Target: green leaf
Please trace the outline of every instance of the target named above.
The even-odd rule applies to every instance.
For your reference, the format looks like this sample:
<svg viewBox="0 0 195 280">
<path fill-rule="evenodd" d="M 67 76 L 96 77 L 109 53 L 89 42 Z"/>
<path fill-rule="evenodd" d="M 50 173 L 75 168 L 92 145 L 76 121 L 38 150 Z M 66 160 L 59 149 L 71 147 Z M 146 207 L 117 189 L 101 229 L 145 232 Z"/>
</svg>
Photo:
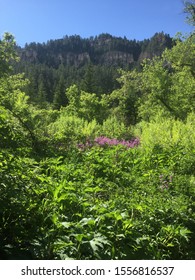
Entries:
<svg viewBox="0 0 195 280">
<path fill-rule="evenodd" d="M 187 240 L 188 240 L 188 235 L 192 233 L 191 231 L 186 228 L 182 227 L 179 229 L 179 231 L 180 235 Z"/>
<path fill-rule="evenodd" d="M 95 225 L 95 219 L 93 218 L 84 218 L 78 223 L 82 226 L 89 225 Z"/>
<path fill-rule="evenodd" d="M 97 235 L 89 242 L 91 247 L 94 252 L 95 253 L 99 251 L 99 250 L 104 248 L 105 245 L 109 245 L 110 247 L 110 242 L 108 241 L 106 237 L 99 235 Z"/>
<path fill-rule="evenodd" d="M 61 224 L 63 227 L 68 229 L 69 228 L 73 225 L 72 224 L 71 222 L 62 222 Z"/>
</svg>

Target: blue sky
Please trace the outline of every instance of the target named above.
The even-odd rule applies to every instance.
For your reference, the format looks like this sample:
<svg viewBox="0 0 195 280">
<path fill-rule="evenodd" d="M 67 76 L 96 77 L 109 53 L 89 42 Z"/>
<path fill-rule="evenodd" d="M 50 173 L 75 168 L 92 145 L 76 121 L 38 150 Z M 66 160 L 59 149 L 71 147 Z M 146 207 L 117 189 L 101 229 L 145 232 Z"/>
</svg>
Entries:
<svg viewBox="0 0 195 280">
<path fill-rule="evenodd" d="M 178 32 L 186 33 L 192 31 L 191 27 L 185 23 L 185 16 L 182 11 L 183 7 L 182 0 L 0 0 L 0 38 L 6 30 L 14 35 L 18 44 L 23 46 L 25 43 L 34 42 L 46 42 L 50 39 L 59 39 L 66 35 L 79 35 L 82 37 L 96 36 L 102 33 L 110 33 L 111 35 L 123 37 L 125 36 L 129 39 L 141 40 L 152 37 L 155 33 L 163 31 L 173 36 Z"/>
</svg>

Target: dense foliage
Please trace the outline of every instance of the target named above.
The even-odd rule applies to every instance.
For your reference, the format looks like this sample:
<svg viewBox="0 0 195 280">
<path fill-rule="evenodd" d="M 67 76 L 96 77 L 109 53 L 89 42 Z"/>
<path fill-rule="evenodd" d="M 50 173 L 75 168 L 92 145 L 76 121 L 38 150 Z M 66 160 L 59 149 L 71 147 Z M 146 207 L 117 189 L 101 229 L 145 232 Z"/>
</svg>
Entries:
<svg viewBox="0 0 195 280">
<path fill-rule="evenodd" d="M 66 78 L 62 70 L 60 81 L 53 93 L 55 97 L 55 106 L 46 101 L 47 90 L 41 81 L 34 102 L 27 93 L 32 86 L 33 95 L 35 89 L 32 81 L 27 80 L 23 74 L 16 74 L 12 68 L 16 66 L 13 60 L 17 60 L 16 46 L 13 36 L 6 33 L 0 43 L 0 206 L 0 259 L 173 259 L 195 259 L 195 253 L 195 80 L 194 76 L 195 46 L 195 38 L 193 34 L 184 39 L 175 40 L 175 45 L 170 49 L 166 48 L 161 55 L 143 61 L 140 69 L 119 70 L 118 87 L 105 94 L 91 91 L 73 83 L 64 90 L 64 82 Z M 89 80 L 95 66 L 89 66 L 87 73 Z M 48 79 L 47 88 L 51 91 L 50 85 Z M 48 46 L 55 43 L 49 41 Z M 40 67 L 35 64 L 33 69 Z"/>
</svg>

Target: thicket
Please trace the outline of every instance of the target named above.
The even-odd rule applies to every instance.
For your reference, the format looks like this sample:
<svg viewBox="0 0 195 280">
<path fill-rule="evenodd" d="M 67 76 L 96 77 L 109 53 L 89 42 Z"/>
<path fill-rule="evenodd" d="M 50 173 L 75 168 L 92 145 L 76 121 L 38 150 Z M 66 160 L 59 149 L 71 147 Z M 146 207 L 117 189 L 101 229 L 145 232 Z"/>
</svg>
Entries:
<svg viewBox="0 0 195 280">
<path fill-rule="evenodd" d="M 67 104 L 57 110 L 45 102 L 45 109 L 31 103 L 25 92 L 28 82 L 22 74 L 13 74 L 11 65 L 16 58 L 14 36 L 6 33 L 0 43 L 0 206 L 0 259 L 175 259 L 194 259 L 195 255 L 195 109 L 195 81 L 194 77 L 195 47 L 195 38 L 193 34 L 182 40 L 178 39 L 171 50 L 166 49 L 161 56 L 143 61 L 142 70 L 121 71 L 118 81 L 120 87 L 109 94 L 100 95 L 82 90 L 76 85 L 71 85 L 66 91 Z"/>
</svg>

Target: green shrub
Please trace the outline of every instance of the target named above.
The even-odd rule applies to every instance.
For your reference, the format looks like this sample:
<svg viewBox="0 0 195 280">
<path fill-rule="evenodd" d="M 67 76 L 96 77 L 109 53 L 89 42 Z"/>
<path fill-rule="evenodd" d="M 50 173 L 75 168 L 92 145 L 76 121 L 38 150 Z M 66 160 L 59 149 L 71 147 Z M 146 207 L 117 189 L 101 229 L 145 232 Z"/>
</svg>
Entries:
<svg viewBox="0 0 195 280">
<path fill-rule="evenodd" d="M 110 116 L 104 121 L 103 122 L 102 126 L 100 126 L 98 132 L 96 136 L 100 136 L 102 135 L 111 138 L 123 139 L 127 139 L 128 140 L 132 138 L 132 132 L 129 126 L 127 128 L 123 122 L 118 120 L 116 116 Z"/>
<path fill-rule="evenodd" d="M 89 122 L 85 120 L 74 115 L 70 115 L 64 114 L 62 113 L 57 120 L 53 123 L 49 125 L 48 129 L 49 133 L 53 139 L 56 139 L 57 141 L 61 141 L 67 144 L 71 145 L 79 142 L 80 141 L 82 142 L 89 138 L 94 138 L 96 130 L 98 129 L 98 125 L 96 121 L 94 120 L 93 120 Z"/>
</svg>

